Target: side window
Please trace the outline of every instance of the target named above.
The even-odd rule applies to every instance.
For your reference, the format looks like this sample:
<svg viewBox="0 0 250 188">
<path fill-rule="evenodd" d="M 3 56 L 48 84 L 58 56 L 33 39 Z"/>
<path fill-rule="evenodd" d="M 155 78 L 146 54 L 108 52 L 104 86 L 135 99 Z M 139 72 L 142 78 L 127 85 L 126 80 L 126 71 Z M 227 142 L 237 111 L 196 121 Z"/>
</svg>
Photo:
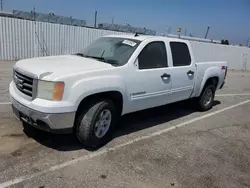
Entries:
<svg viewBox="0 0 250 188">
<path fill-rule="evenodd" d="M 191 59 L 188 47 L 185 43 L 179 42 L 170 42 L 170 45 L 172 54 L 173 62 L 173 66 L 187 66 L 191 64 Z"/>
<path fill-rule="evenodd" d="M 147 69 L 158 68 L 167 67 L 167 55 L 166 50 L 165 43 L 161 41 L 157 41 L 159 42 L 152 42 L 146 45 L 142 51 L 141 52 L 138 58 L 139 64 L 139 69 Z"/>
</svg>

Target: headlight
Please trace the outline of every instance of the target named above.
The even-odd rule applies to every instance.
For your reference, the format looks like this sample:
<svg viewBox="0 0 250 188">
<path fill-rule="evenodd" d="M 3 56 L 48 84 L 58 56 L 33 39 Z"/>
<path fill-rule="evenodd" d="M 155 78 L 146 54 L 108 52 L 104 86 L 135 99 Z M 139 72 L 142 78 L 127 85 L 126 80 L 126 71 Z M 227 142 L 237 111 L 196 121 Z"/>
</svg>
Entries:
<svg viewBox="0 0 250 188">
<path fill-rule="evenodd" d="M 38 98 L 50 100 L 57 101 L 61 101 L 63 97 L 64 87 L 64 82 L 53 82 L 38 80 L 38 84 L 37 95 Z"/>
</svg>

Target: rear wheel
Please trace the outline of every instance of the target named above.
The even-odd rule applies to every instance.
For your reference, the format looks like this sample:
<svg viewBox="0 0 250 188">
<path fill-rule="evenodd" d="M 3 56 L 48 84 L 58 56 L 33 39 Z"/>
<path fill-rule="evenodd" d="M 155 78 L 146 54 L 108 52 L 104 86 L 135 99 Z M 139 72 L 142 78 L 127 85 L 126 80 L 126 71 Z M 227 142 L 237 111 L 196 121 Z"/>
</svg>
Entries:
<svg viewBox="0 0 250 188">
<path fill-rule="evenodd" d="M 78 116 L 76 120 L 76 135 L 79 141 L 84 145 L 88 147 L 95 148 L 97 148 L 107 143 L 111 137 L 114 126 L 117 118 L 116 119 L 116 114 L 115 107 L 112 101 L 107 99 L 102 99 L 104 100 L 93 101 L 91 102 L 87 105 L 80 111 Z"/>
<path fill-rule="evenodd" d="M 200 96 L 197 100 L 198 104 L 198 109 L 201 111 L 206 111 L 212 108 L 214 99 L 215 91 L 215 86 L 213 85 L 207 85 L 203 90 Z"/>
</svg>

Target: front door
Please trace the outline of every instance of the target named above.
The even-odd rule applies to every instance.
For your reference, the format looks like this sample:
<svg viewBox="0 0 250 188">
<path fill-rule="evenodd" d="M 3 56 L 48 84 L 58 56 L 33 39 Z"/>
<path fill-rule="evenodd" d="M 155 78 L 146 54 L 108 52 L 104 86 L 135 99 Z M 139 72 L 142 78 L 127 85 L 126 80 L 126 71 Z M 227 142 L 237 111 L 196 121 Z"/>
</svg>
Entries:
<svg viewBox="0 0 250 188">
<path fill-rule="evenodd" d="M 130 112 L 154 107 L 166 104 L 168 100 L 168 96 L 171 90 L 171 77 L 167 66 L 167 56 L 165 43 L 162 41 L 155 41 L 147 44 L 143 49 L 139 55 L 134 65 L 134 71 L 131 72 L 129 76 L 129 80 L 127 83 L 127 88 L 129 92 L 130 104 Z"/>
</svg>

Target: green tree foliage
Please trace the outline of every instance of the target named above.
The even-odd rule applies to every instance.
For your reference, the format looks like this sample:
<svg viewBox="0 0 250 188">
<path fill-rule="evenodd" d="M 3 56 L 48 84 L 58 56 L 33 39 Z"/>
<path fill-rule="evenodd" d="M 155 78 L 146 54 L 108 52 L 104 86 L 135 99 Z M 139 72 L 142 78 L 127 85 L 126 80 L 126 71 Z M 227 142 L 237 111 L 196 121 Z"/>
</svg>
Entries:
<svg viewBox="0 0 250 188">
<path fill-rule="evenodd" d="M 221 44 L 228 45 L 229 45 L 229 41 L 227 40 L 221 40 Z"/>
</svg>

